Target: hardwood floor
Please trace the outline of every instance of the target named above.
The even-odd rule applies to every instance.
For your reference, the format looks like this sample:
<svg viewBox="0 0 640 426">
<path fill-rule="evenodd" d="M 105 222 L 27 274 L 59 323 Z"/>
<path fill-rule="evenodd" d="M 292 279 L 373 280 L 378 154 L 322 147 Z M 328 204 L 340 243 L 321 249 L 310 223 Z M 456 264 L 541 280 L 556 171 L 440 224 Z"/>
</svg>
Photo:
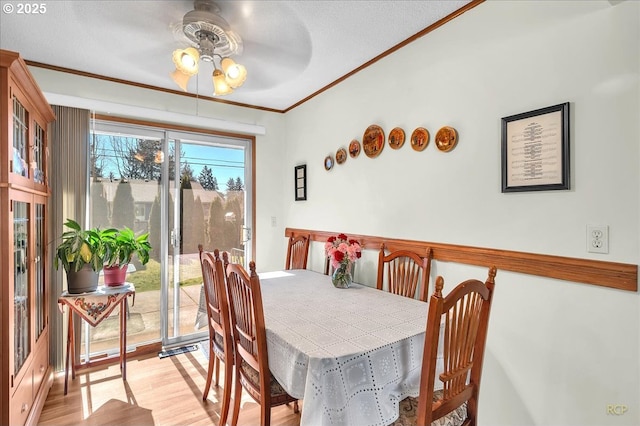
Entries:
<svg viewBox="0 0 640 426">
<path fill-rule="evenodd" d="M 118 365 L 78 372 L 74 381 L 69 374 L 69 393 L 64 395 L 64 373 L 57 374 L 38 422 L 40 426 L 86 425 L 218 425 L 220 406 L 219 399 L 222 395 L 222 387 L 212 387 L 207 402 L 202 402 L 202 391 L 206 378 L 207 360 L 200 350 L 161 359 L 154 355 L 131 359 L 127 363 L 127 382 L 122 380 Z M 260 407 L 250 397 L 243 393 L 238 425 L 259 425 Z M 272 408 L 271 425 L 299 426 L 301 414 L 295 414 L 290 406 Z"/>
</svg>

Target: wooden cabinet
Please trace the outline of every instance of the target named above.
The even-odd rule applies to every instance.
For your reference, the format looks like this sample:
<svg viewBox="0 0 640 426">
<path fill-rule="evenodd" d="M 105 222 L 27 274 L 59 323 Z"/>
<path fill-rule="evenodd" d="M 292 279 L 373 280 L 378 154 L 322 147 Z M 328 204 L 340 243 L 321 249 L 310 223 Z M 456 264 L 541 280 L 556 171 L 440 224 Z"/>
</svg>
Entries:
<svg viewBox="0 0 640 426">
<path fill-rule="evenodd" d="M 49 197 L 47 127 L 56 117 L 18 53 L 0 50 L 0 245 L 2 252 L 0 259 L 0 419 L 0 425 L 36 424 L 53 379 L 49 358 L 49 309 L 50 291 L 47 272 L 51 266 L 49 252 L 52 248 L 47 244 L 48 204 Z"/>
</svg>

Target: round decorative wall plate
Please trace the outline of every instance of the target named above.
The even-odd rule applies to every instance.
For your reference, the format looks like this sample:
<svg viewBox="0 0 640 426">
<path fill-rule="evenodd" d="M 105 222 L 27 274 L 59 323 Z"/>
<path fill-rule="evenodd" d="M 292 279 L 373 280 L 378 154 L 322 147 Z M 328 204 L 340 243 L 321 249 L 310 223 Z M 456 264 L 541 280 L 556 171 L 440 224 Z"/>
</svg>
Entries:
<svg viewBox="0 0 640 426">
<path fill-rule="evenodd" d="M 428 146 L 430 136 L 428 131 L 422 127 L 417 127 L 412 133 L 410 140 L 412 148 L 417 151 L 422 151 Z"/>
<path fill-rule="evenodd" d="M 354 139 L 350 142 L 349 147 L 349 154 L 352 158 L 356 158 L 359 154 L 361 150 L 361 146 L 359 141 L 355 139 Z"/>
<path fill-rule="evenodd" d="M 447 152 L 453 149 L 456 145 L 458 137 L 457 132 L 453 127 L 445 126 L 439 129 L 435 137 L 435 143 L 437 148 L 443 152 Z"/>
<path fill-rule="evenodd" d="M 329 155 L 325 158 L 324 163 L 324 167 L 327 171 L 332 169 L 332 168 L 334 164 L 334 160 L 332 156 L 330 155 Z"/>
<path fill-rule="evenodd" d="M 397 127 L 393 129 L 389 132 L 388 142 L 389 146 L 394 149 L 398 149 L 402 147 L 405 141 L 405 131 L 401 128 Z"/>
<path fill-rule="evenodd" d="M 340 148 L 336 153 L 336 163 L 338 164 L 342 164 L 346 161 L 347 157 L 347 153 L 345 149 L 344 148 Z"/>
<path fill-rule="evenodd" d="M 370 125 L 366 130 L 363 136 L 362 146 L 365 154 L 370 158 L 374 158 L 378 156 L 381 152 L 384 147 L 385 137 L 383 129 L 379 126 L 375 125 Z"/>
</svg>

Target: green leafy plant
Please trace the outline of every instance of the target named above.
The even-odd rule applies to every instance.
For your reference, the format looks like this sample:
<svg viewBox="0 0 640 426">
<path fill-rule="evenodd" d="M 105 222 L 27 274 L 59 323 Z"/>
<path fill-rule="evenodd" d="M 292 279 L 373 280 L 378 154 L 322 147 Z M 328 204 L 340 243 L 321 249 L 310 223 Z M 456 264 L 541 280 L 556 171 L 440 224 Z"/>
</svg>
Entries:
<svg viewBox="0 0 640 426">
<path fill-rule="evenodd" d="M 111 228 L 103 230 L 96 228 L 84 230 L 76 221 L 68 218 L 64 225 L 71 229 L 62 234 L 62 242 L 57 246 L 54 261 L 55 268 L 58 269 L 61 263 L 66 273 L 71 270 L 78 271 L 83 268 L 84 265 L 89 264 L 94 271 L 98 272 L 102 270 L 106 259 L 109 257 L 109 248 L 107 245 L 107 241 L 113 234 L 118 233 L 116 229 Z"/>
<path fill-rule="evenodd" d="M 105 260 L 106 266 L 110 267 L 117 266 L 122 266 L 131 262 L 135 254 L 143 265 L 149 261 L 149 253 L 152 248 L 148 240 L 149 234 L 145 233 L 138 236 L 135 235 L 134 231 L 127 227 L 125 227 L 109 235 L 106 240 L 108 256 Z"/>
</svg>

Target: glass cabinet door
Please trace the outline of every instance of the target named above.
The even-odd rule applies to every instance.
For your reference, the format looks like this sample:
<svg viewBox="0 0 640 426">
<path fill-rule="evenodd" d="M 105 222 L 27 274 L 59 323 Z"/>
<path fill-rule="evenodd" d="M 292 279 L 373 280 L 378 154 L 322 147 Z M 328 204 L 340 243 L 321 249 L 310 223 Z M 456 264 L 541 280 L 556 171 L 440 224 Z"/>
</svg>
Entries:
<svg viewBox="0 0 640 426">
<path fill-rule="evenodd" d="M 29 178 L 28 156 L 28 120 L 27 111 L 15 95 L 13 98 L 13 147 L 11 161 L 12 166 L 10 171 L 15 174 Z"/>
<path fill-rule="evenodd" d="M 14 369 L 13 374 L 17 374 L 20 370 L 27 358 L 30 352 L 30 311 L 29 313 L 30 302 L 29 297 L 30 293 L 28 277 L 28 248 L 29 235 L 28 202 L 13 201 L 13 236 L 14 244 L 13 248 L 14 258 Z"/>
<path fill-rule="evenodd" d="M 45 205 L 40 203 L 35 203 L 35 210 L 34 248 L 35 249 L 34 258 L 34 266 L 33 270 L 35 291 L 34 297 L 35 303 L 34 329 L 36 334 L 36 342 L 45 329 L 47 323 L 45 295 L 45 246 L 46 242 L 45 237 Z"/>
<path fill-rule="evenodd" d="M 12 121 L 13 125 L 12 148 L 10 155 L 11 166 L 10 171 L 13 175 L 17 175 L 26 178 L 39 185 L 46 185 L 47 181 L 46 160 L 47 156 L 46 135 L 45 125 L 44 128 L 25 107 L 21 101 L 20 97 L 15 94 L 12 100 Z"/>
<path fill-rule="evenodd" d="M 33 179 L 36 183 L 45 184 L 45 146 L 45 131 L 38 123 L 34 123 L 34 135 L 32 157 L 30 167 L 33 171 Z"/>
</svg>

